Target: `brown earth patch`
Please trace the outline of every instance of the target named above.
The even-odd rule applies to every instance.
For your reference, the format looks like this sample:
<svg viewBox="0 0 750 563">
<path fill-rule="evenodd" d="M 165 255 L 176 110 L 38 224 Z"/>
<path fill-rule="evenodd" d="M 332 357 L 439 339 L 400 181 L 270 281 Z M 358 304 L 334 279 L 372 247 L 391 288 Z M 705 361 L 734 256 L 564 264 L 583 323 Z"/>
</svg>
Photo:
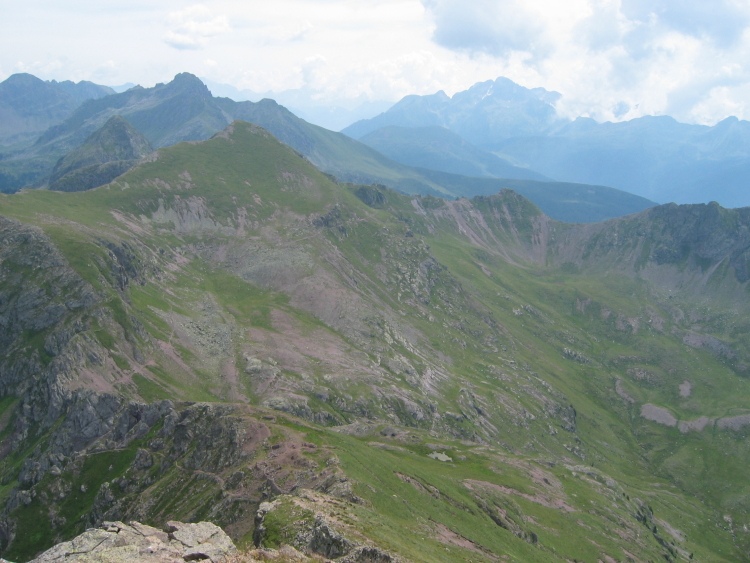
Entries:
<svg viewBox="0 0 750 563">
<path fill-rule="evenodd" d="M 139 235 L 147 235 L 148 231 L 144 228 L 142 224 L 118 211 L 113 210 L 109 213 L 119 222 L 123 224 L 128 230 L 134 234 Z"/>
<path fill-rule="evenodd" d="M 440 497 L 440 491 L 434 487 L 429 485 L 425 485 L 418 480 L 412 477 L 398 472 L 393 472 L 397 477 L 406 483 L 410 484 L 412 486 L 421 493 L 428 494 L 436 498 Z"/>
<path fill-rule="evenodd" d="M 524 474 L 531 478 L 534 483 L 543 489 L 547 489 L 551 493 L 562 495 L 564 492 L 562 482 L 551 472 L 546 470 L 539 465 L 535 463 L 511 457 L 495 456 L 501 460 L 503 464 L 518 468 L 522 470 Z"/>
<path fill-rule="evenodd" d="M 472 491 L 479 489 L 489 489 L 507 495 L 518 496 L 536 504 L 550 508 L 558 509 L 568 513 L 577 511 L 572 507 L 562 498 L 539 492 L 535 494 L 524 493 L 510 487 L 482 481 L 472 480 L 464 480 L 464 485 Z"/>
<path fill-rule="evenodd" d="M 231 358 L 225 361 L 222 367 L 221 372 L 222 377 L 227 383 L 229 387 L 227 394 L 227 400 L 234 402 L 248 402 L 248 398 L 242 393 L 239 380 L 239 375 L 235 359 Z"/>
<path fill-rule="evenodd" d="M 498 560 L 498 558 L 469 539 L 455 532 L 443 524 L 435 523 L 434 532 L 437 540 L 444 544 L 452 545 L 478 553 L 489 556 L 494 560 Z"/>
<path fill-rule="evenodd" d="M 659 528 L 663 529 L 676 541 L 681 542 L 685 542 L 685 533 L 678 529 L 673 527 L 669 522 L 659 519 L 654 518 L 655 522 L 658 524 Z"/>
</svg>

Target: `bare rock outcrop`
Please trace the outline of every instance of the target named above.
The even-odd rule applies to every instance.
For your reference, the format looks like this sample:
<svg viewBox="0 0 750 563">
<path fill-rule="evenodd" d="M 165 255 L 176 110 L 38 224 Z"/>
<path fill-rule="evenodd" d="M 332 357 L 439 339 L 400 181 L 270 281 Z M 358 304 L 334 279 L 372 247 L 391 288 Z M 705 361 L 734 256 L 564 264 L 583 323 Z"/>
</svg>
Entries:
<svg viewBox="0 0 750 563">
<path fill-rule="evenodd" d="M 294 495 L 281 495 L 272 502 L 261 503 L 255 521 L 256 527 L 253 540 L 258 547 L 266 546 L 268 540 L 273 536 L 272 544 L 277 541 L 312 556 L 322 556 L 327 560 L 345 563 L 394 563 L 400 561 L 398 557 L 370 543 L 369 539 L 353 526 L 342 521 L 337 515 L 345 511 L 352 517 L 352 512 L 347 510 L 348 501 L 314 491 L 301 489 Z"/>
<path fill-rule="evenodd" d="M 125 524 L 121 522 L 105 522 L 100 528 L 90 529 L 70 541 L 59 544 L 38 556 L 30 563 L 52 563 L 65 562 L 86 563 L 90 562 L 105 563 L 122 563 L 136 561 L 147 563 L 167 563 L 202 560 L 217 563 L 224 562 L 237 551 L 233 542 L 221 528 L 209 522 L 185 523 L 170 521 L 164 531 L 136 522 Z"/>
</svg>

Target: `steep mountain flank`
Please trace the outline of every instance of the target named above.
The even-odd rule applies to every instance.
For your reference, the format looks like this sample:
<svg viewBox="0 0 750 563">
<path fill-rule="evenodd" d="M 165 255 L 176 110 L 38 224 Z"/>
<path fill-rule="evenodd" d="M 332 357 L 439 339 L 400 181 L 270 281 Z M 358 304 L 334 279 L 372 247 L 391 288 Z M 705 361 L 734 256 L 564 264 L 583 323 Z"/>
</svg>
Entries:
<svg viewBox="0 0 750 563">
<path fill-rule="evenodd" d="M 7 355 L 0 366 L 0 460 L 3 555 L 19 561 L 105 521 L 136 519 L 159 529 L 167 520 L 210 520 L 222 526 L 241 549 L 251 544 L 310 546 L 313 538 L 345 538 L 319 545 L 346 547 L 354 555 L 353 540 L 409 561 L 497 560 L 548 561 L 615 559 L 738 560 L 748 549 L 748 412 L 746 285 L 738 268 L 745 215 L 714 207 L 666 207 L 595 225 L 558 224 L 514 191 L 459 200 L 401 194 L 382 187 L 337 183 L 260 127 L 238 121 L 208 141 L 166 147 L 104 187 L 77 193 L 31 191 L 1 198 L 0 320 Z M 693 284 L 708 259 L 728 266 L 721 283 Z M 686 262 L 660 262 L 659 244 L 686 244 Z M 701 227 L 714 234 L 712 250 L 701 247 Z"/>
<path fill-rule="evenodd" d="M 742 291 L 750 278 L 748 263 L 750 248 L 750 208 L 725 209 L 714 203 L 680 206 L 673 204 L 655 207 L 640 214 L 606 223 L 570 229 L 566 249 L 561 249 L 559 255 L 589 269 L 618 271 L 648 279 L 667 289 L 691 290 L 696 296 L 705 293 L 711 288 L 712 297 L 721 298 L 721 287 L 731 292 Z"/>
<path fill-rule="evenodd" d="M 49 182 L 49 189 L 63 191 L 82 191 L 106 184 L 132 167 L 142 158 L 153 151 L 147 139 L 120 116 L 114 116 L 107 121 L 102 128 L 91 135 L 82 145 L 59 160 L 52 172 Z"/>
<path fill-rule="evenodd" d="M 156 147 L 168 146 L 180 141 L 204 139 L 226 126 L 227 117 L 211 103 L 212 97 L 205 85 L 192 74 L 184 73 L 175 76 L 172 82 L 146 89 L 139 87 L 98 100 L 93 100 L 83 105 L 61 125 L 50 129 L 35 143 L 39 147 L 62 146 L 70 148 L 80 145 L 82 141 L 114 115 L 122 115 Z"/>
</svg>

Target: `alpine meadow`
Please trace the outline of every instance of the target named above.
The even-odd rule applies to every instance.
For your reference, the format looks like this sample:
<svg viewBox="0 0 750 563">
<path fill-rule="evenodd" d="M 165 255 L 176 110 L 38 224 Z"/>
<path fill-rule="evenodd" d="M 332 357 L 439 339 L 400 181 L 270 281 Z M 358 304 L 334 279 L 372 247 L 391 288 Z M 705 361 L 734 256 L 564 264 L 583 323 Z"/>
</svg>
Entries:
<svg viewBox="0 0 750 563">
<path fill-rule="evenodd" d="M 0 488 L 0 555 L 10 561 L 300 561 L 393 562 L 747 561 L 750 557 L 750 211 L 747 198 L 747 122 L 734 119 L 709 127 L 650 117 L 616 124 L 564 119 L 554 111 L 555 93 L 498 78 L 455 95 L 409 96 L 387 111 L 336 133 L 303 120 L 272 100 L 238 102 L 214 96 L 199 78 L 183 72 L 167 83 L 116 91 L 91 83 L 47 82 L 23 73 L 0 83 Z M 700 203 L 672 203 L 674 193 L 700 195 Z"/>
</svg>

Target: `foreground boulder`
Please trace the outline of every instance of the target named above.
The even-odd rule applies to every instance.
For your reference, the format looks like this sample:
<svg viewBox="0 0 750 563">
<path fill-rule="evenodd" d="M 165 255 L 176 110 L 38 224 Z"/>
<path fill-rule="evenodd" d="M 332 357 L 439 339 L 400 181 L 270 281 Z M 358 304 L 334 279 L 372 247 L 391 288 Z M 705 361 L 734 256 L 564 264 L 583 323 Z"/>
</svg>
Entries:
<svg viewBox="0 0 750 563">
<path fill-rule="evenodd" d="M 70 541 L 59 544 L 38 556 L 32 563 L 82 562 L 114 563 L 138 561 L 160 563 L 203 560 L 217 563 L 226 561 L 228 557 L 236 552 L 233 542 L 221 528 L 209 522 L 185 523 L 171 521 L 166 524 L 165 531 L 135 522 L 128 524 L 120 522 L 106 522 L 99 528 L 89 530 Z"/>
</svg>

